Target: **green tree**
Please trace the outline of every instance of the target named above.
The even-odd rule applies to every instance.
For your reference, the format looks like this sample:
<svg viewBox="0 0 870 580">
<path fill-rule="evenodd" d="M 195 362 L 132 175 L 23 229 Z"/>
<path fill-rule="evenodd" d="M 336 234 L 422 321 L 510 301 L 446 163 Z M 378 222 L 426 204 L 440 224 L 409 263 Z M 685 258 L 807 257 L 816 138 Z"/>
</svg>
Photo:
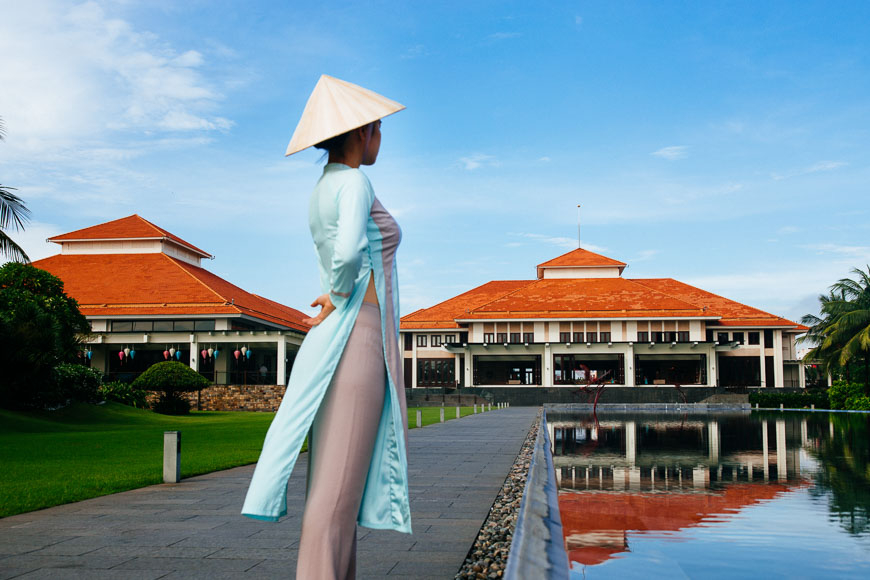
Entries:
<svg viewBox="0 0 870 580">
<path fill-rule="evenodd" d="M 802 318 L 802 323 L 810 327 L 810 331 L 801 339 L 813 345 L 804 360 L 818 362 L 829 372 L 842 371 L 847 381 L 852 379 L 850 370 L 855 364 L 863 367 L 864 385 L 870 385 L 870 265 L 865 272 L 857 268 L 852 271 L 858 279 L 846 278 L 840 280 L 830 287 L 829 294 L 820 296 L 820 316 L 807 315 Z"/>
<path fill-rule="evenodd" d="M 11 239 L 6 232 L 11 228 L 17 231 L 24 229 L 24 224 L 29 218 L 30 212 L 19 197 L 13 193 L 16 188 L 0 185 L 0 256 L 4 256 L 16 261 L 29 262 L 29 258 L 22 248 Z M 5 139 L 5 127 L 0 117 L 0 140 Z"/>
<path fill-rule="evenodd" d="M 90 325 L 79 310 L 76 301 L 64 293 L 62 280 L 45 271 L 22 263 L 10 262 L 0 267 L 0 377 L 0 405 L 7 407 L 42 406 L 63 403 L 63 394 L 56 388 L 53 371 L 58 364 L 76 362 L 79 358 L 82 337 L 90 333 Z"/>
<path fill-rule="evenodd" d="M 210 381 L 185 364 L 173 361 L 155 363 L 139 376 L 132 384 L 133 388 L 145 390 L 162 391 L 163 393 L 159 400 L 154 404 L 154 411 L 165 414 L 185 414 L 189 412 L 190 406 L 188 400 L 180 396 L 180 392 L 189 392 L 209 387 Z"/>
</svg>

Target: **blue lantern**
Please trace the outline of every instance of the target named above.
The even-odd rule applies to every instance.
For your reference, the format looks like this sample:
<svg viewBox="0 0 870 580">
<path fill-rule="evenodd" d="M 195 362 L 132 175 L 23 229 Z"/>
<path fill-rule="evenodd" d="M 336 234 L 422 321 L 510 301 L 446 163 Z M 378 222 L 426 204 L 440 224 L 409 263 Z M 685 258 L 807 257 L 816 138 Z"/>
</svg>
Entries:
<svg viewBox="0 0 870 580">
<path fill-rule="evenodd" d="M 252 352 L 249 348 L 244 355 L 249 359 L 250 359 L 252 355 Z"/>
<path fill-rule="evenodd" d="M 130 358 L 133 359 L 135 358 L 135 355 L 136 353 L 134 349 L 131 349 L 129 355 Z"/>
<path fill-rule="evenodd" d="M 219 349 L 215 349 L 213 355 L 216 360 L 217 358 L 220 353 Z"/>
<path fill-rule="evenodd" d="M 90 361 L 92 358 L 92 354 L 93 354 L 91 350 L 88 350 L 86 354 L 87 357 Z"/>
<path fill-rule="evenodd" d="M 176 359 L 180 361 L 181 360 L 182 354 L 180 350 L 177 350 L 175 353 Z"/>
</svg>

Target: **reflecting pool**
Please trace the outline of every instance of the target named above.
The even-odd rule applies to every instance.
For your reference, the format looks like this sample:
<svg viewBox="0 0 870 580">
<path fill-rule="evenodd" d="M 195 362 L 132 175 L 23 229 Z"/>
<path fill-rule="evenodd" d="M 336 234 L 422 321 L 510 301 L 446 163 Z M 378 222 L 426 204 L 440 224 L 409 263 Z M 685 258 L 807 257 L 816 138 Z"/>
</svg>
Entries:
<svg viewBox="0 0 870 580">
<path fill-rule="evenodd" d="M 870 415 L 784 412 L 676 413 L 618 413 L 578 414 L 547 410 L 547 420 L 559 489 L 559 506 L 573 578 L 687 577 L 691 578 L 734 577 L 870 578 Z"/>
</svg>

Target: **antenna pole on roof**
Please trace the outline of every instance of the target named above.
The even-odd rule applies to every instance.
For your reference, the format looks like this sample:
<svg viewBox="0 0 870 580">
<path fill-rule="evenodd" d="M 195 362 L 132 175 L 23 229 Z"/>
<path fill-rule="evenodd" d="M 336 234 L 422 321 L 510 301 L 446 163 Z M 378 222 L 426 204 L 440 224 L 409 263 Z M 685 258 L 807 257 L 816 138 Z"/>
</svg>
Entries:
<svg viewBox="0 0 870 580">
<path fill-rule="evenodd" d="M 581 205 L 579 203 L 577 206 L 577 222 L 578 244 L 578 249 L 581 247 L 580 242 L 580 209 Z"/>
</svg>

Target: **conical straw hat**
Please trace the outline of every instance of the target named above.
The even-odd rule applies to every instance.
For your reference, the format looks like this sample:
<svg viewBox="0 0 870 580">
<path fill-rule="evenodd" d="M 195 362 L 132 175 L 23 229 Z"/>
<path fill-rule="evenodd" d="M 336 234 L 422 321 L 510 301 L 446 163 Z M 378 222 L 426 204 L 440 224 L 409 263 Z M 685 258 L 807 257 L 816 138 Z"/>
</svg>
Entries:
<svg viewBox="0 0 870 580">
<path fill-rule="evenodd" d="M 404 106 L 367 89 L 327 75 L 322 75 L 309 98 L 302 115 L 289 144 L 285 156 L 293 154 L 323 141 L 367 124 L 404 109 Z"/>
</svg>

